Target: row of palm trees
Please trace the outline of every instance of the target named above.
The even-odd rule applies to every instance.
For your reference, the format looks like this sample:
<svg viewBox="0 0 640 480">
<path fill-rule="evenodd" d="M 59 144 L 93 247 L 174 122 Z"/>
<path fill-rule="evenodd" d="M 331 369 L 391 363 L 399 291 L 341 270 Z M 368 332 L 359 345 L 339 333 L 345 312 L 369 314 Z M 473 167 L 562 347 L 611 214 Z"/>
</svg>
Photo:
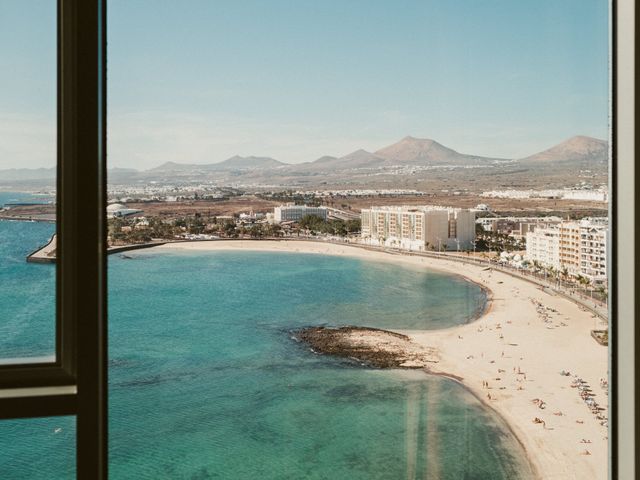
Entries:
<svg viewBox="0 0 640 480">
<path fill-rule="evenodd" d="M 605 302 L 607 298 L 607 290 L 605 286 L 601 285 L 596 287 L 589 278 L 580 274 L 575 275 L 571 275 L 567 267 L 565 267 L 558 269 L 552 266 L 546 266 L 535 260 L 532 261 L 533 269 L 532 267 L 533 272 L 539 274 L 543 273 L 550 278 L 559 282 L 562 281 L 565 287 L 570 288 L 577 286 L 581 288 L 586 292 L 589 292 L 592 297 L 595 291 L 598 297 Z"/>
</svg>

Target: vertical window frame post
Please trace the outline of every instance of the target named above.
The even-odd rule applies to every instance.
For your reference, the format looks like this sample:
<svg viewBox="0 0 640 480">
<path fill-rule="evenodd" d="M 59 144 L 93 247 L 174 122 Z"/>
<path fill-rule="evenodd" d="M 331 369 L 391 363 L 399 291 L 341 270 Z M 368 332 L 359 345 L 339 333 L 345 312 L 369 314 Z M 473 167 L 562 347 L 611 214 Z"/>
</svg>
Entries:
<svg viewBox="0 0 640 480">
<path fill-rule="evenodd" d="M 61 347 L 63 366 L 74 374 L 77 380 L 77 477 L 106 480 L 108 469 L 108 422 L 107 341 L 106 186 L 106 0 L 59 0 L 60 35 L 60 142 L 59 203 L 60 287 L 58 291 L 58 314 L 63 318 Z M 72 327 L 75 335 L 64 335 L 66 326 Z M 75 350 L 75 355 L 63 355 L 67 349 Z"/>
<path fill-rule="evenodd" d="M 0 419 L 76 415 L 76 439 L 77 479 L 108 480 L 108 466 L 107 292 L 106 237 L 106 0 L 58 0 L 58 64 L 57 229 L 56 308 L 56 358 L 54 362 L 0 365 Z"/>
</svg>

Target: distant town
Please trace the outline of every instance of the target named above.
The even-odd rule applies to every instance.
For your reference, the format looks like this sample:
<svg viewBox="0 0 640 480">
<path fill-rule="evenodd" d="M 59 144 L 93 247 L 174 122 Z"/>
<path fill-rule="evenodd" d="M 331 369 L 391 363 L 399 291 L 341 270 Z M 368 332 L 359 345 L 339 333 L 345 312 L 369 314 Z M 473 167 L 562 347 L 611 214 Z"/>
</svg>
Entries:
<svg viewBox="0 0 640 480">
<path fill-rule="evenodd" d="M 441 192 L 437 194 L 397 189 L 365 190 L 277 190 L 251 193 L 231 188 L 165 189 L 155 186 L 125 188 L 110 189 L 110 202 L 107 208 L 109 244 L 113 247 L 157 242 L 228 239 L 267 239 L 306 238 L 409 251 L 461 255 L 544 277 L 574 288 L 581 288 L 604 301 L 607 291 L 607 259 L 608 229 L 606 191 L 585 189 L 575 191 L 581 195 L 561 195 L 550 191 L 529 192 L 525 195 L 472 195 Z M 0 218 L 40 221 L 55 221 L 55 202 L 7 204 L 0 212 Z M 469 207 L 470 201 L 482 201 Z"/>
<path fill-rule="evenodd" d="M 112 247 L 159 242 L 192 240 L 302 238 L 358 244 L 368 247 L 447 255 L 457 255 L 540 276 L 572 288 L 589 289 L 589 294 L 605 298 L 607 281 L 608 142 L 584 136 L 575 136 L 546 150 L 520 159 L 499 159 L 459 153 L 432 140 L 408 137 L 372 153 L 361 149 L 339 158 L 327 156 L 311 162 L 289 165 L 268 157 L 232 157 L 222 162 L 205 165 L 166 163 L 150 170 L 113 169 L 109 171 L 108 241 Z M 14 169 L 0 172 L 0 188 L 9 191 L 28 191 L 42 193 L 43 202 L 7 204 L 0 212 L 0 218 L 55 222 L 55 169 Z"/>
</svg>

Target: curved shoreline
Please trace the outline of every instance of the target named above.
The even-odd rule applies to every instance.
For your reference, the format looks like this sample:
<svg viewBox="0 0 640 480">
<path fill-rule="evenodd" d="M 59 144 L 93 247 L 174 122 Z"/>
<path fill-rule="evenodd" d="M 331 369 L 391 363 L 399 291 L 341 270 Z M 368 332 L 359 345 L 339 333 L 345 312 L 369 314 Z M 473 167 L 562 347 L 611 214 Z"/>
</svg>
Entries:
<svg viewBox="0 0 640 480">
<path fill-rule="evenodd" d="M 604 392 L 596 386 L 598 377 L 607 378 L 607 349 L 596 344 L 590 337 L 591 318 L 574 303 L 563 297 L 553 295 L 533 284 L 498 271 L 438 258 L 393 254 L 345 245 L 293 240 L 268 241 L 235 240 L 208 242 L 190 242 L 167 244 L 157 249 L 198 251 L 231 250 L 307 253 L 343 256 L 429 268 L 460 276 L 492 292 L 483 312 L 475 319 L 461 325 L 438 330 L 390 330 L 407 336 L 422 347 L 438 349 L 441 362 L 429 372 L 455 379 L 500 416 L 524 448 L 532 469 L 541 478 L 587 479 L 606 478 L 608 457 L 607 430 L 592 418 L 566 377 L 558 378 L 560 369 L 577 373 L 591 384 L 601 405 L 607 400 Z M 552 320 L 540 318 L 539 304 L 550 309 Z M 544 400 L 547 410 L 541 410 L 531 402 L 533 396 Z M 533 424 L 529 418 L 544 418 L 544 426 Z M 560 417 L 551 417 L 551 411 L 563 412 Z M 588 445 L 579 443 L 584 437 L 590 441 Z M 488 388 L 484 388 L 484 381 L 489 381 Z M 511 343 L 503 339 L 510 336 Z"/>
<path fill-rule="evenodd" d="M 541 478 L 536 466 L 532 461 L 524 443 L 513 427 L 493 405 L 464 383 L 464 378 L 450 373 L 434 371 L 430 367 L 430 363 L 437 363 L 437 353 L 423 348 L 417 348 L 408 336 L 389 330 L 377 328 L 348 326 L 338 327 L 317 327 L 313 326 L 300 329 L 294 332 L 293 338 L 297 341 L 305 343 L 316 353 L 353 360 L 367 367 L 383 369 L 410 369 L 419 370 L 428 375 L 445 378 L 458 384 L 474 397 L 480 404 L 489 409 L 492 414 L 499 418 L 502 425 L 513 437 L 524 453 L 528 465 L 534 478 Z"/>
<path fill-rule="evenodd" d="M 521 437 L 516 431 L 513 426 L 493 405 L 489 403 L 481 396 L 467 385 L 464 382 L 462 378 L 452 374 L 432 372 L 428 370 L 427 374 L 442 377 L 454 382 L 455 382 L 464 388 L 481 404 L 487 408 L 501 420 L 504 426 L 524 451 L 529 465 L 532 471 L 534 478 L 543 479 L 545 478 L 540 473 L 537 465 L 532 459 L 530 450 L 529 450 Z"/>
</svg>

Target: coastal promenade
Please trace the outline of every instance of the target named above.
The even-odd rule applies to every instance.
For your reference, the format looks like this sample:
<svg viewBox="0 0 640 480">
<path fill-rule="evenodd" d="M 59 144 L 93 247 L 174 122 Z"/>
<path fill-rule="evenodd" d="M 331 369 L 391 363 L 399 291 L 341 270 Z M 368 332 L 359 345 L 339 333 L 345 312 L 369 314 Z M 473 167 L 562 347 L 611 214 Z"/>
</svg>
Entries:
<svg viewBox="0 0 640 480">
<path fill-rule="evenodd" d="M 442 256 L 400 254 L 336 243 L 288 240 L 271 241 L 234 240 L 218 241 L 173 243 L 158 247 L 158 251 L 184 250 L 197 251 L 247 250 L 273 252 L 292 252 L 353 257 L 371 261 L 383 261 L 410 268 L 428 268 L 462 276 L 488 290 L 490 299 L 484 315 L 468 324 L 441 330 L 406 331 L 389 329 L 408 336 L 410 341 L 437 355 L 437 362 L 430 361 L 427 372 L 449 377 L 463 384 L 482 402 L 501 416 L 525 449 L 539 479 L 607 479 L 608 451 L 608 349 L 594 341 L 589 334 L 594 325 L 594 314 L 571 300 L 535 283 L 486 266 Z M 586 396 L 597 406 L 585 401 Z"/>
</svg>

